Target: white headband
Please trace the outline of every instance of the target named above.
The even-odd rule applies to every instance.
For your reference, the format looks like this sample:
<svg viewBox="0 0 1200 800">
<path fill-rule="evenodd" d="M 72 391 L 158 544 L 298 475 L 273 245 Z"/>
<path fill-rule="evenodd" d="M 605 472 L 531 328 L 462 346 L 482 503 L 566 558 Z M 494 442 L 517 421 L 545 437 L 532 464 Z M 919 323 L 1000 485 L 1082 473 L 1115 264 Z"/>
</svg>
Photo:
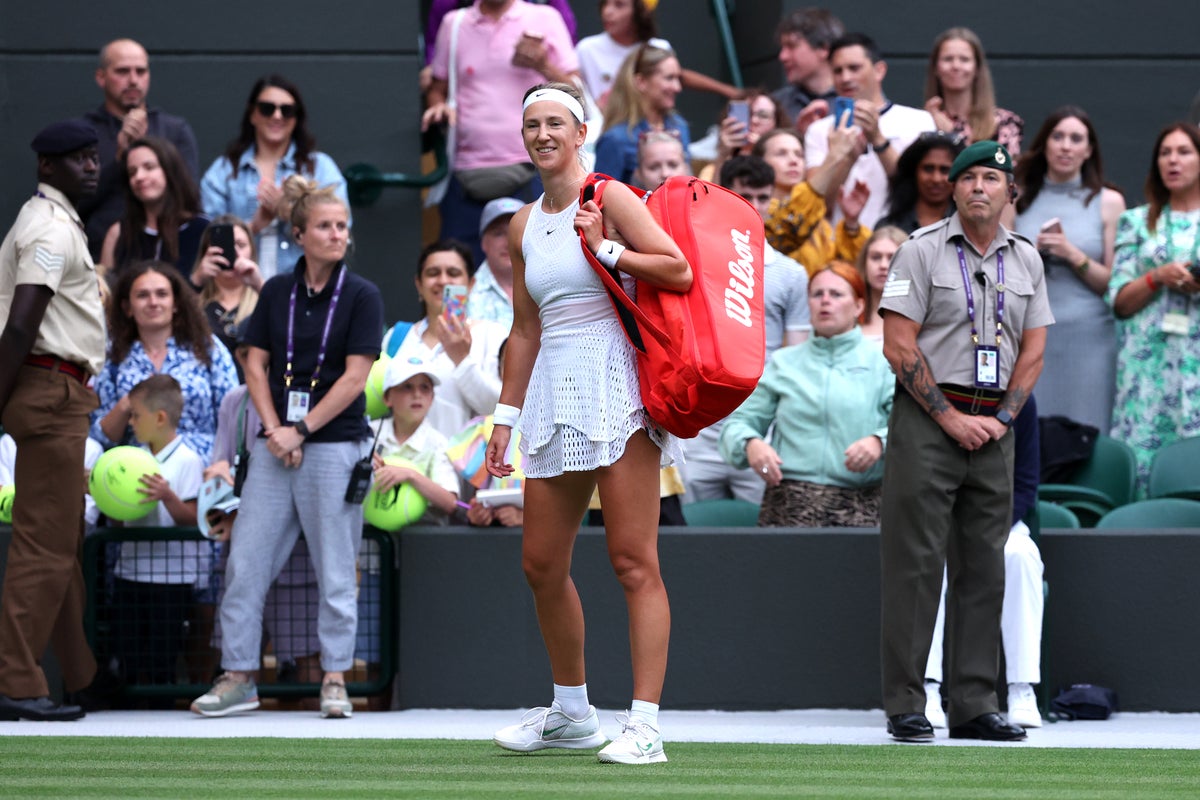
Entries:
<svg viewBox="0 0 1200 800">
<path fill-rule="evenodd" d="M 585 123 L 583 106 L 577 100 L 562 90 L 551 88 L 537 90 L 529 94 L 524 101 L 522 110 L 527 110 L 532 103 L 543 101 L 551 101 L 556 102 L 564 106 L 569 110 L 579 123 Z"/>
</svg>

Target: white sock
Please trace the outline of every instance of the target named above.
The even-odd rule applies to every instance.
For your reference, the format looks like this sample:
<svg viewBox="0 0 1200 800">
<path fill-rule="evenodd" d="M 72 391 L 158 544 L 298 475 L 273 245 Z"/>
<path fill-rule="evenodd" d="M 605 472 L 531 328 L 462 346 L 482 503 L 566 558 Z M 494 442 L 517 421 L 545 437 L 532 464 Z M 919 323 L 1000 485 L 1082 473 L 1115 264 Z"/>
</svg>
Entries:
<svg viewBox="0 0 1200 800">
<path fill-rule="evenodd" d="M 578 686 L 563 686 L 556 683 L 553 685 L 554 697 L 554 705 L 573 719 L 583 719 L 588 715 L 590 706 L 588 699 L 586 683 Z"/>
<path fill-rule="evenodd" d="M 658 717 L 659 705 L 654 703 L 633 699 L 631 703 L 630 714 L 630 722 L 643 722 L 658 730 Z"/>
</svg>

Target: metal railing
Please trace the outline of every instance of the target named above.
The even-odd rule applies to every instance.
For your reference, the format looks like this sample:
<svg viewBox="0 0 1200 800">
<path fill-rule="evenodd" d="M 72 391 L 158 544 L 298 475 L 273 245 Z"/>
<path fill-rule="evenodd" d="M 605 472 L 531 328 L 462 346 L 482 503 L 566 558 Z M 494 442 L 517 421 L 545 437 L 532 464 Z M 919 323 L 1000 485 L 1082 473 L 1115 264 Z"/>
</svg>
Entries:
<svg viewBox="0 0 1200 800">
<path fill-rule="evenodd" d="M 101 528 L 84 540 L 83 569 L 88 600 L 85 612 L 85 633 L 99 663 L 124 675 L 141 668 L 141 676 L 148 672 L 145 666 L 172 644 L 153 638 L 137 641 L 138 649 L 130 655 L 129 625 L 135 618 L 145 620 L 150 609 L 124 605 L 112 569 L 122 542 L 194 543 L 212 551 L 212 568 L 205 577 L 219 584 L 223 581 L 224 559 L 219 551 L 223 548 L 202 537 L 197 528 Z M 388 688 L 398 668 L 398 581 L 397 548 L 393 535 L 365 525 L 362 539 L 378 547 L 377 616 L 363 617 L 364 599 L 361 592 L 366 582 L 360 583 L 360 634 L 365 623 L 375 632 L 369 648 L 380 660 L 367 663 L 356 654 L 355 669 L 347 672 L 347 692 L 352 696 L 377 695 Z M 164 681 L 126 680 L 120 691 L 124 698 L 192 698 L 207 691 L 219 662 L 219 649 L 213 647 L 210 630 L 204 630 L 203 619 L 213 620 L 217 606 L 217 592 L 206 597 L 189 595 L 183 631 L 171 630 L 167 635 L 178 651 L 171 659 L 170 678 Z M 286 698 L 315 697 L 319 689 L 319 667 L 314 681 L 280 680 L 266 668 L 272 660 L 268 652 L 257 688 L 261 697 Z M 302 607 L 285 607 L 289 619 L 303 620 L 317 613 L 317 604 L 306 601 Z M 285 604 L 305 594 L 300 590 L 279 595 Z M 151 583 L 136 586 L 161 587 L 172 585 Z M 139 665 L 119 663 L 132 657 Z M 167 619 L 166 624 L 173 626 L 175 621 Z"/>
</svg>

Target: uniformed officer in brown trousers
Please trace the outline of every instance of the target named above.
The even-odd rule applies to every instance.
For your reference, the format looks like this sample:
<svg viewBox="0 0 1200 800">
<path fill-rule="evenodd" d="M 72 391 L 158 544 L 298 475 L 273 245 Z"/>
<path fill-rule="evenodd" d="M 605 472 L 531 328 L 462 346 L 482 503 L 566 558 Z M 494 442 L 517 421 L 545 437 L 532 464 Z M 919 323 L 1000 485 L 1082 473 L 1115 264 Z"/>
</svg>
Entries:
<svg viewBox="0 0 1200 800">
<path fill-rule="evenodd" d="M 889 426 L 889 448 L 882 489 L 881 524 L 883 700 L 891 736 L 902 741 L 932 740 L 933 730 L 925 715 L 924 673 L 941 591 L 943 563 L 948 569 L 946 636 L 949 737 L 1008 741 L 1026 738 L 1024 730 L 1001 717 L 995 688 L 999 665 L 1000 621 L 1004 587 L 1004 547 L 1011 523 L 1014 437 L 1008 431 L 1041 373 L 1046 327 L 1052 322 L 1041 259 L 1032 243 L 1000 225 L 1001 214 L 1014 196 L 1011 156 L 995 141 L 980 141 L 965 149 L 953 162 L 950 174 L 957 214 L 920 230 L 897 250 L 879 304 L 884 314 L 884 351 L 899 382 Z"/>
<path fill-rule="evenodd" d="M 80 559 L 83 532 L 84 456 L 89 413 L 97 407 L 97 398 L 86 382 L 101 369 L 105 355 L 105 328 L 99 285 L 76 204 L 96 189 L 99 171 L 96 131 L 85 121 L 69 121 L 48 126 L 33 139 L 39 180 L 36 194 L 24 204 L 0 251 L 0 422 L 17 443 L 13 532 L 0 599 L 0 720 L 73 720 L 84 716 L 82 707 L 53 702 L 40 662 L 49 644 L 55 651 L 69 693 L 91 685 L 97 665 L 83 634 L 85 595 Z"/>
</svg>

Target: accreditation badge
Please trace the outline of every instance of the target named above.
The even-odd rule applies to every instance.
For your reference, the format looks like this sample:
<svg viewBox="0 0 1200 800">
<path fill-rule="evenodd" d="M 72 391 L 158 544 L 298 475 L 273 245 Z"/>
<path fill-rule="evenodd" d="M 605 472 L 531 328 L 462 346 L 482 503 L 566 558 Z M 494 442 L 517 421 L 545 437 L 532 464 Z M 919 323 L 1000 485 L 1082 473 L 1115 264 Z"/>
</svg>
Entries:
<svg viewBox="0 0 1200 800">
<path fill-rule="evenodd" d="M 1188 296 L 1178 292 L 1170 291 L 1167 298 L 1167 309 L 1162 322 L 1162 329 L 1165 333 L 1173 335 L 1189 335 L 1189 300 Z"/>
<path fill-rule="evenodd" d="M 286 415 L 286 421 L 293 423 L 298 422 L 306 416 L 309 410 L 311 396 L 310 392 L 302 390 L 290 390 L 287 392 Z"/>
<path fill-rule="evenodd" d="M 994 389 L 999 388 L 999 349 L 993 346 L 977 345 L 975 349 L 975 387 Z"/>
</svg>

